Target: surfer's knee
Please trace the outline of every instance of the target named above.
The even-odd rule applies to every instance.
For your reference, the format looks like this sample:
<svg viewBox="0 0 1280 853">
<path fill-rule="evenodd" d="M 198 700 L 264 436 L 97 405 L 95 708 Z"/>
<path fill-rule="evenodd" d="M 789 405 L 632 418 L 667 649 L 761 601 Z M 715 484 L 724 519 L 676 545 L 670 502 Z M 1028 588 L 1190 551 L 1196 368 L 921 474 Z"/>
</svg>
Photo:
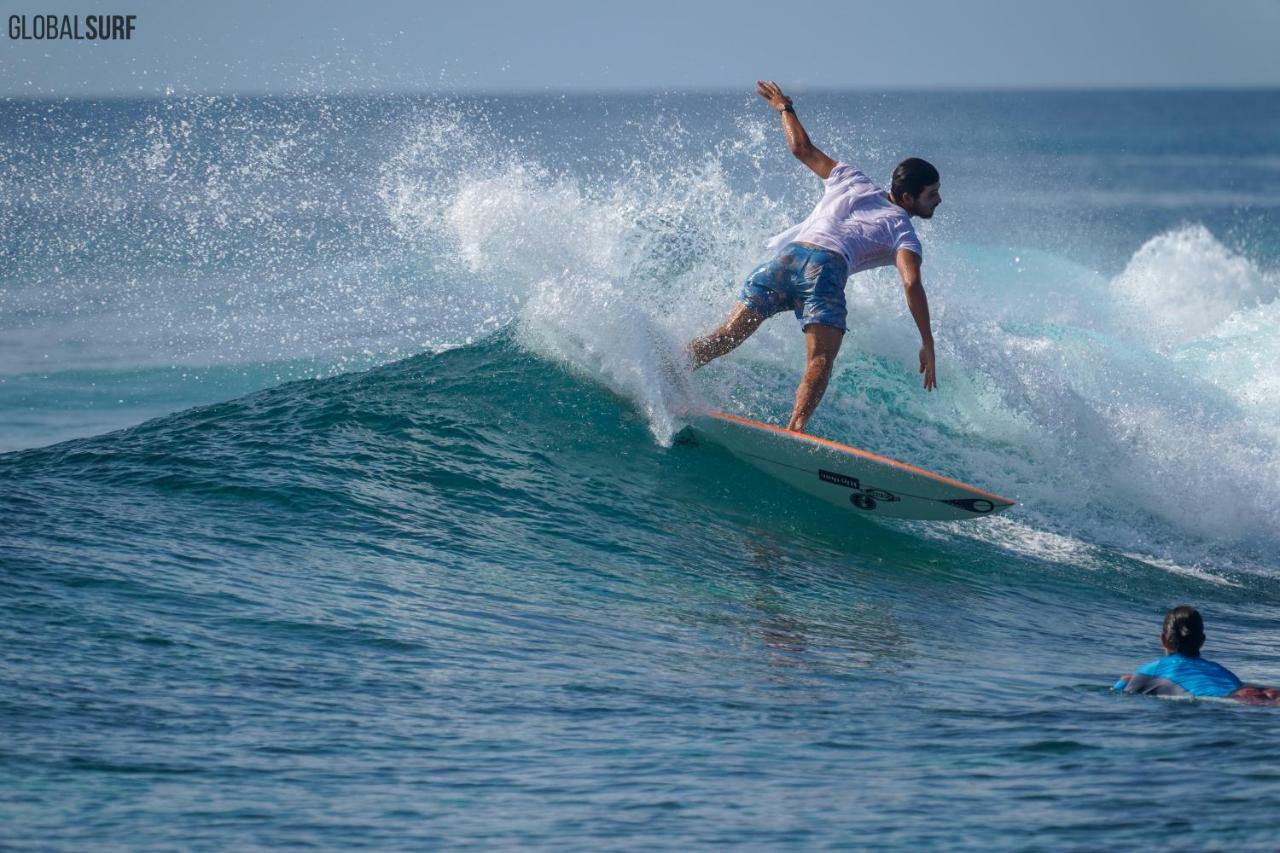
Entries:
<svg viewBox="0 0 1280 853">
<path fill-rule="evenodd" d="M 731 328 L 742 335 L 743 339 L 750 336 L 764 321 L 768 315 L 760 312 L 745 304 L 741 304 L 725 323 L 725 328 Z"/>
<path fill-rule="evenodd" d="M 820 395 L 824 392 L 833 370 L 834 358 L 830 357 L 816 357 L 808 360 L 805 371 L 800 383 L 801 389 L 808 388 Z"/>
<path fill-rule="evenodd" d="M 807 340 L 807 357 L 810 364 L 820 360 L 830 365 L 838 354 L 843 340 L 844 330 L 835 327 L 814 323 L 804 327 Z"/>
<path fill-rule="evenodd" d="M 709 337 L 720 343 L 726 343 L 732 348 L 742 343 L 754 333 L 766 318 L 764 315 L 744 306 L 740 307 L 717 329 Z"/>
<path fill-rule="evenodd" d="M 705 336 L 693 340 L 686 347 L 692 366 L 695 370 L 709 362 L 733 350 L 747 339 L 758 328 L 759 322 L 743 324 L 736 314 L 719 327 Z"/>
</svg>

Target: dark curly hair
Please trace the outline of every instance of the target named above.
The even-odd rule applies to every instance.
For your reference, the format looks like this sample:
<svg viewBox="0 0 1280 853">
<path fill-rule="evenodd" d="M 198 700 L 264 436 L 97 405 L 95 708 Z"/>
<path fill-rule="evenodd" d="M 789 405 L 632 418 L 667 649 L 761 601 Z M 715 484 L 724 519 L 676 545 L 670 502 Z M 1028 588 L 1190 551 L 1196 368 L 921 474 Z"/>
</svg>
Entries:
<svg viewBox="0 0 1280 853">
<path fill-rule="evenodd" d="M 912 157 L 900 162 L 894 170 L 891 181 L 891 196 L 898 200 L 905 194 L 917 199 L 924 188 L 941 181 L 938 170 L 929 162 L 920 158 Z"/>
<path fill-rule="evenodd" d="M 1189 657 L 1197 657 L 1205 640 L 1204 626 L 1201 614 L 1192 606 L 1179 606 L 1168 611 L 1164 619 L 1162 637 L 1165 646 L 1171 651 Z"/>
</svg>

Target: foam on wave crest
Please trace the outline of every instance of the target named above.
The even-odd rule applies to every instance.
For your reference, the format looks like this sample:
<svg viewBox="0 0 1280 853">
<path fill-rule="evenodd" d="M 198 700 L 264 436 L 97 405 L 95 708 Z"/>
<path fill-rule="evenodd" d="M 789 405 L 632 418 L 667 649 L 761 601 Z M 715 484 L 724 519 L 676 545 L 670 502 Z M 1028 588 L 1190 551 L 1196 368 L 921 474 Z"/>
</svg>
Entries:
<svg viewBox="0 0 1280 853">
<path fill-rule="evenodd" d="M 194 100 L 150 106 L 124 142 L 91 150 L 104 171 L 83 176 L 80 208 L 24 205 L 8 184 L 0 224 L 21 225 L 20 212 L 34 210 L 48 241 L 89 221 L 124 223 L 141 242 L 105 260 L 156 277 L 106 280 L 99 306 L 89 278 L 56 285 L 51 308 L 29 303 L 40 291 L 8 292 L 6 306 L 57 319 L 107 311 L 145 352 L 163 337 L 179 358 L 380 357 L 462 343 L 515 322 L 524 347 L 572 368 L 633 402 L 660 443 L 670 442 L 685 408 L 698 402 L 776 421 L 788 411 L 803 361 L 803 340 L 789 314 L 774 319 L 732 356 L 713 363 L 687 388 L 671 377 L 682 344 L 723 319 L 745 274 L 764 258 L 763 240 L 792 222 L 819 191 L 816 182 L 788 201 L 766 191 L 779 140 L 750 103 L 709 148 L 659 108 L 657 121 L 608 129 L 587 153 L 502 129 L 490 104 L 440 100 L 362 116 L 383 135 L 369 140 L 368 168 L 350 175 L 324 153 L 331 135 L 356 119 L 313 104 L 331 125 L 316 130 L 304 106 L 257 106 L 257 114 Z M 858 275 L 848 284 L 851 330 L 814 431 L 944 472 L 1020 500 L 1020 518 L 1042 536 L 1056 536 L 1195 565 L 1273 552 L 1280 523 L 1280 380 L 1275 379 L 1278 277 L 1195 223 L 1151 236 L 1112 279 L 1064 257 L 1023 246 L 977 245 L 948 238 L 945 224 L 921 224 L 939 352 L 940 390 L 926 395 L 918 385 L 915 330 L 891 268 Z M 20 260 L 25 271 L 66 252 L 51 244 Z M 40 152 L 19 152 L 18 174 L 39 172 Z M 115 209 L 151 210 L 154 220 L 111 220 Z M 175 258 L 191 280 L 178 286 L 162 272 Z M 54 183 L 34 186 L 55 195 L 70 188 Z M 243 243 L 248 233 L 266 231 L 271 239 Z"/>
<path fill-rule="evenodd" d="M 1280 287 L 1280 277 L 1264 274 L 1247 258 L 1230 250 L 1222 244 L 1202 225 L 1192 224 L 1155 236 L 1140 247 L 1113 284 L 1119 307 L 1127 310 L 1126 325 L 1137 335 L 1161 347 L 1170 347 L 1196 340 L 1212 332 L 1237 313 L 1274 300 Z"/>
</svg>

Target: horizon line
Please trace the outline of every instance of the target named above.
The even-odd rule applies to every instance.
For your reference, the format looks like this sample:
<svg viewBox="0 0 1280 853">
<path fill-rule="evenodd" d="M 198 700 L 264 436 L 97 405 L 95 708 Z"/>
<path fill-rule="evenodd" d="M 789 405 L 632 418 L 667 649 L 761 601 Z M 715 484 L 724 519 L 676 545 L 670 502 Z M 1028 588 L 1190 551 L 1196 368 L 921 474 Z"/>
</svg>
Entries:
<svg viewBox="0 0 1280 853">
<path fill-rule="evenodd" d="M 142 91 L 135 93 L 111 92 L 91 92 L 72 94 L 46 93 L 0 93 L 0 101 L 95 100 L 128 100 L 200 98 L 274 97 L 278 98 L 445 97 L 486 98 L 517 97 L 683 96 L 722 96 L 755 94 L 749 87 L 697 87 L 674 89 L 668 87 L 554 88 L 550 87 L 497 89 L 479 88 L 359 88 L 312 91 L 300 90 L 248 89 L 170 91 L 170 86 L 162 90 Z M 1004 86 L 959 85 L 870 87 L 792 86 L 791 91 L 808 95 L 883 94 L 1077 94 L 1100 93 L 1255 93 L 1280 92 L 1280 84 L 1263 84 L 1129 85 L 1062 85 Z"/>
</svg>

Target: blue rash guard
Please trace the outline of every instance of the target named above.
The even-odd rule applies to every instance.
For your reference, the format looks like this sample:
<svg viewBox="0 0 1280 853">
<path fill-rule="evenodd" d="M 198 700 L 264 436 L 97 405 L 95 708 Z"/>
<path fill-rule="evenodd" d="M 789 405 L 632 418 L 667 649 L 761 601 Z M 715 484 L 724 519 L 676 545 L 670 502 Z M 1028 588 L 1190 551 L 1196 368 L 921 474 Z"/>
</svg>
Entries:
<svg viewBox="0 0 1280 853">
<path fill-rule="evenodd" d="M 1242 686 L 1242 682 L 1231 672 L 1220 664 L 1197 657 L 1189 657 L 1174 653 L 1142 666 L 1129 680 L 1121 679 L 1112 688 L 1126 692 L 1163 696 L 1228 697 Z"/>
</svg>

